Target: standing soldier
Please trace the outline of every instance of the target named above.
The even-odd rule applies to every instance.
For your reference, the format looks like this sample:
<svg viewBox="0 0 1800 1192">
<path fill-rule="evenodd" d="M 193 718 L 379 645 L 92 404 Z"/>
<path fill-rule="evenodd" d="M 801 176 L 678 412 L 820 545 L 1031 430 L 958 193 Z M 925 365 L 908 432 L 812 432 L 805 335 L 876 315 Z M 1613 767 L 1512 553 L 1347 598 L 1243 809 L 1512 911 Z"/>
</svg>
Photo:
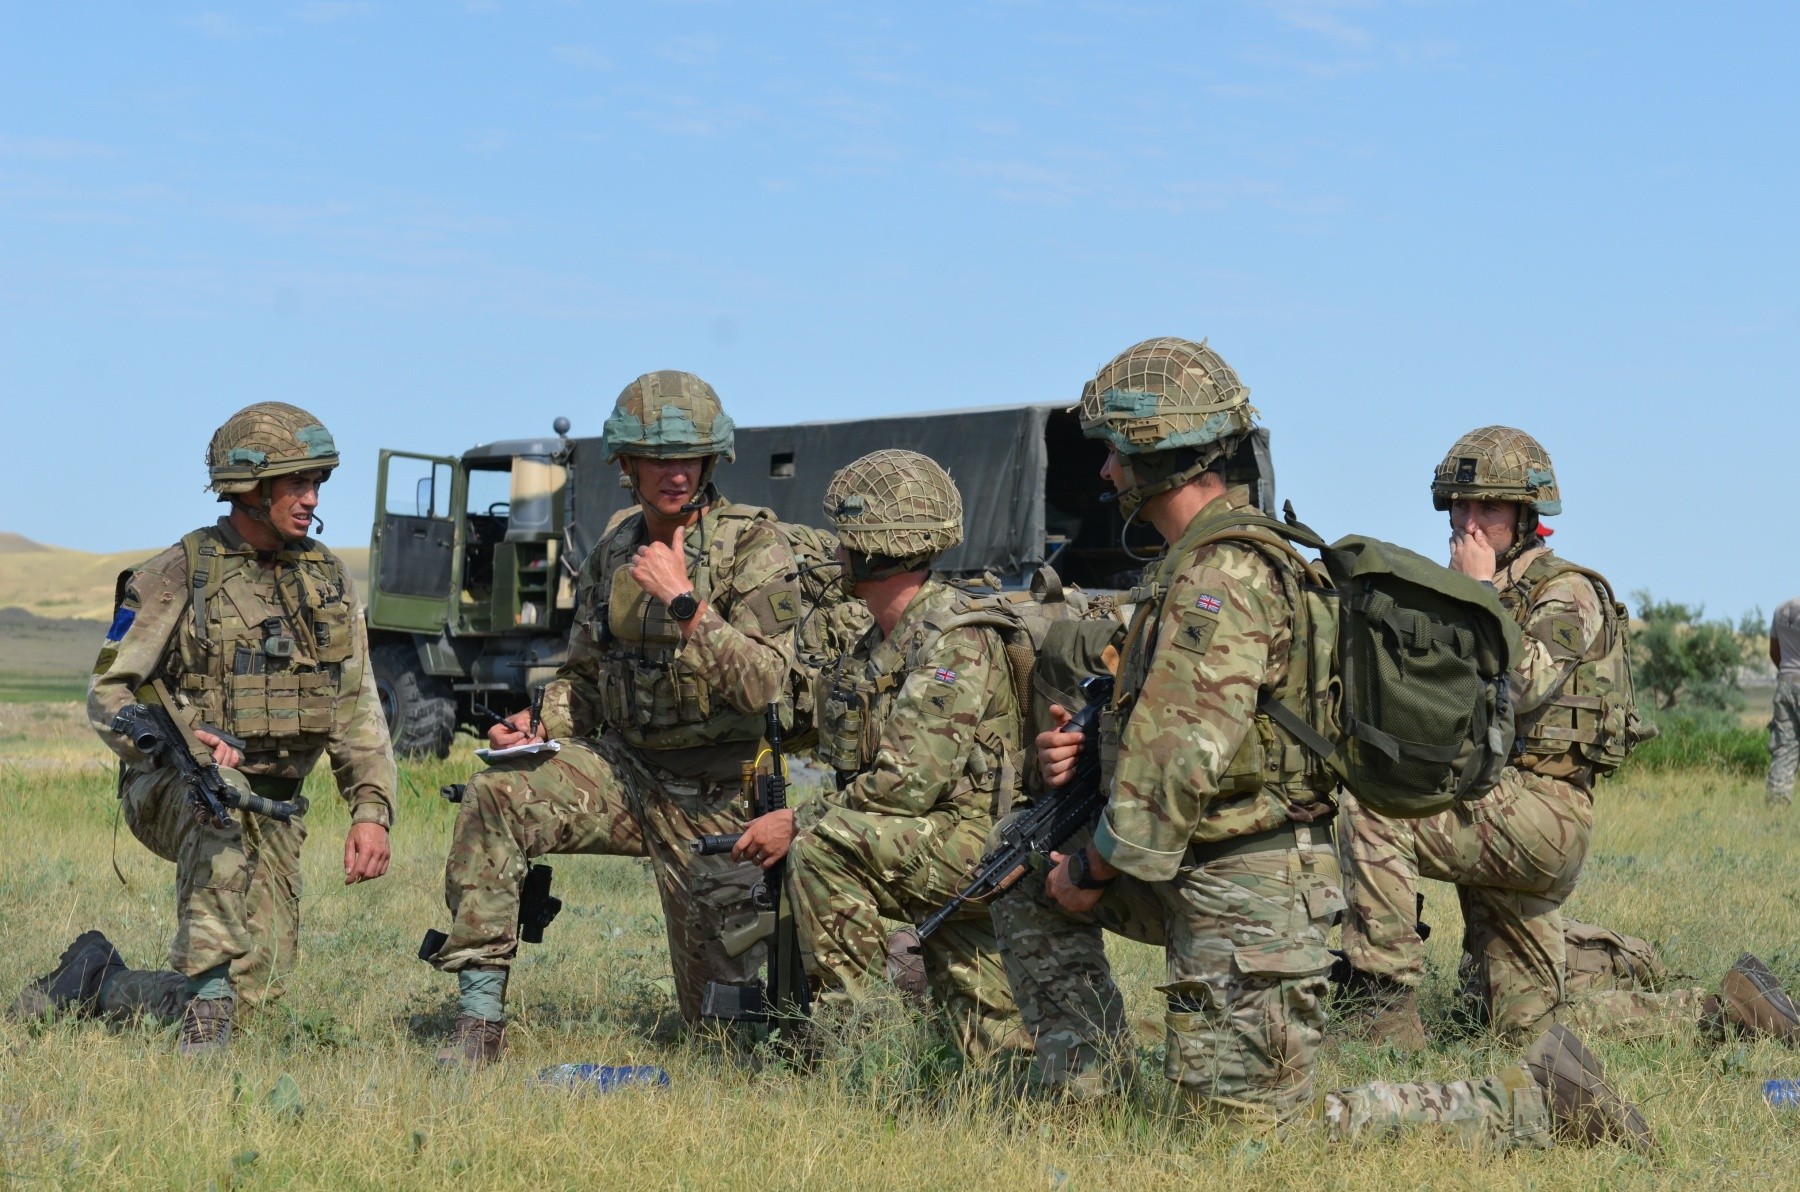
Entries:
<svg viewBox="0 0 1800 1192">
<path fill-rule="evenodd" d="M 532 859 L 556 852 L 650 857 L 657 877 L 681 1014 L 691 1025 L 699 1020 L 706 983 L 746 984 L 759 969 L 764 944 L 731 958 L 720 940 L 725 919 L 754 914 L 755 867 L 723 857 L 697 857 L 686 845 L 698 835 L 740 831 L 745 820 L 742 768 L 758 756 L 767 704 L 784 700 L 791 663 L 791 633 L 801 613 L 794 556 L 772 512 L 727 502 L 711 483 L 716 463 L 734 458 L 734 427 L 710 384 L 686 372 L 660 371 L 642 375 L 622 391 L 603 429 L 608 461 L 616 459 L 639 508 L 613 526 L 583 563 L 567 660 L 543 693 L 541 725 L 522 712 L 489 732 L 495 748 L 556 739 L 564 748 L 500 761 L 468 782 L 458 815 L 445 873 L 446 901 L 454 923 L 430 963 L 459 977 L 460 1013 L 439 1061 L 477 1066 L 498 1058 L 504 1047 L 504 997 L 509 967 L 517 950 L 521 890 Z"/>
<path fill-rule="evenodd" d="M 1424 1124 L 1506 1145 L 1542 1145 L 1553 1134 L 1649 1146 L 1642 1118 L 1604 1085 L 1597 1061 L 1563 1028 L 1543 1037 L 1518 1067 L 1482 1080 L 1435 1084 L 1380 1084 L 1315 1096 L 1313 1074 L 1326 1016 L 1327 930 L 1343 906 L 1330 832 L 1331 784 L 1309 756 L 1263 709 L 1273 701 L 1301 709 L 1331 677 L 1311 672 L 1309 624 L 1300 568 L 1271 521 L 1220 470 L 1254 425 L 1247 391 L 1224 361 L 1204 344 L 1157 338 L 1132 347 L 1101 369 L 1081 395 L 1082 429 L 1109 446 L 1103 470 L 1128 518 L 1144 517 L 1171 546 L 1135 591 L 1115 698 L 1102 721 L 1104 778 L 1111 792 L 1088 845 L 1055 857 L 1047 879 L 993 903 L 1001 947 L 1021 1012 L 1036 1036 L 1038 1073 L 1045 1084 L 1078 1096 L 1103 1095 L 1118 1082 L 1126 1037 L 1122 1002 L 1103 953 L 1102 928 L 1164 946 L 1167 960 L 1167 1074 L 1198 1114 L 1280 1124 L 1321 1118 L 1333 1137 L 1383 1133 Z M 1082 738 L 1055 729 L 1037 737 L 1038 763 L 1046 784 L 1059 786 L 1072 776 Z"/>
<path fill-rule="evenodd" d="M 837 772 L 836 792 L 752 822 L 733 854 L 768 867 L 788 856 L 802 950 L 820 1014 L 841 1013 L 886 970 L 887 937 L 881 918 L 914 921 L 948 900 L 981 853 L 999 802 L 1009 797 L 1022 735 L 1019 700 L 995 602 L 932 575 L 932 562 L 963 539 L 963 507 L 954 481 L 935 461 L 912 451 L 882 449 L 837 471 L 825 493 L 825 511 L 839 534 L 844 584 L 867 608 L 875 623 L 846 655 L 825 666 L 815 688 L 820 758 Z M 966 1054 L 1027 1045 L 998 955 L 987 909 L 973 906 L 924 941 L 923 959 L 929 987 Z"/>
<path fill-rule="evenodd" d="M 170 953 L 171 972 L 133 971 L 99 931 L 82 933 L 53 972 L 27 988 L 20 1009 L 181 1018 L 179 1051 L 190 1056 L 228 1046 L 237 998 L 254 1005 L 274 997 L 297 955 L 303 817 L 284 822 L 241 812 L 222 825 L 196 812 L 186 781 L 168 760 L 147 758 L 111 727 L 116 715 L 153 684 L 172 697 L 171 715 L 188 720 L 231 786 L 274 800 L 295 801 L 308 772 L 325 753 L 352 818 L 343 853 L 346 883 L 381 877 L 388 865 L 396 771 L 367 656 L 366 636 L 347 569 L 335 555 L 311 537 L 321 486 L 340 461 L 332 436 L 312 415 L 291 405 L 266 401 L 241 409 L 214 434 L 206 453 L 212 489 L 230 512 L 120 579 L 117 612 L 91 679 L 88 708 L 92 726 L 122 760 L 119 789 L 124 821 L 147 848 L 177 865 L 177 931 Z"/>
<path fill-rule="evenodd" d="M 1767 775 L 1767 796 L 1770 807 L 1791 805 L 1796 772 L 1800 764 L 1800 596 L 1785 602 L 1776 609 L 1771 622 L 1769 649 L 1771 660 L 1778 668 L 1769 732 L 1771 760 Z"/>
<path fill-rule="evenodd" d="M 1428 818 L 1385 819 L 1347 799 L 1344 850 L 1351 912 L 1344 925 L 1344 950 L 1355 969 L 1350 988 L 1364 1026 L 1376 1037 L 1410 1049 L 1425 1045 L 1415 996 L 1424 974 L 1424 947 L 1416 928 L 1416 888 L 1420 875 L 1456 884 L 1465 922 L 1464 949 L 1482 1011 L 1493 1029 L 1522 1042 L 1550 1021 L 1635 1033 L 1702 1028 L 1715 1034 L 1727 1028 L 1800 1041 L 1800 1016 L 1763 963 L 1747 954 L 1732 967 L 1718 996 L 1701 989 L 1596 991 L 1568 997 L 1565 985 L 1566 945 L 1560 907 L 1573 891 L 1587 852 L 1593 818 L 1592 783 L 1617 768 L 1639 736 L 1627 650 L 1625 616 L 1601 575 L 1556 557 L 1542 541 L 1550 532 L 1539 520 L 1562 512 L 1552 461 L 1536 439 L 1514 428 L 1492 426 L 1466 433 L 1438 466 L 1432 484 L 1433 505 L 1451 516 L 1450 567 L 1491 586 L 1521 627 L 1525 650 L 1510 679 L 1517 734 L 1514 757 L 1489 795 Z"/>
</svg>

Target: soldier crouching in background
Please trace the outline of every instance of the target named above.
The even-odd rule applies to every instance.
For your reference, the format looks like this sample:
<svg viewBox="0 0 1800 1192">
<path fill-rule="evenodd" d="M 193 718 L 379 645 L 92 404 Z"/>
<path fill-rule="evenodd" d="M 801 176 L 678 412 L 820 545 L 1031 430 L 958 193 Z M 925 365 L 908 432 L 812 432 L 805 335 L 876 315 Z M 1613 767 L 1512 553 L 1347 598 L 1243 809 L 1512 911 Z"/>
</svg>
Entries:
<svg viewBox="0 0 1800 1192">
<path fill-rule="evenodd" d="M 179 1049 L 185 1055 L 221 1050 L 229 1043 L 236 999 L 253 1004 L 272 998 L 297 955 L 305 804 L 298 791 L 321 755 L 327 755 L 352 819 L 343 854 L 346 883 L 381 877 L 388 865 L 396 769 L 367 658 L 366 634 L 346 567 L 310 536 L 321 486 L 340 461 L 332 437 L 316 418 L 292 405 L 268 402 L 241 409 L 214 434 L 207 455 L 211 486 L 231 512 L 121 578 L 117 611 L 90 684 L 88 711 L 93 727 L 122 760 L 119 791 L 124 821 L 147 848 L 177 865 L 177 931 L 167 972 L 130 970 L 101 932 L 84 932 L 64 954 L 57 968 L 28 987 L 16 1008 L 31 1015 L 57 1010 L 100 1015 L 181 1018 Z M 221 822 L 196 807 L 191 783 L 168 752 L 147 756 L 114 723 L 120 711 L 155 701 L 186 725 L 231 793 L 298 804 L 298 813 L 284 820 L 242 810 Z"/>
<path fill-rule="evenodd" d="M 1538 441 L 1514 427 L 1489 426 L 1464 434 L 1437 467 L 1431 485 L 1434 506 L 1451 517 L 1450 568 L 1493 586 L 1522 631 L 1525 649 L 1509 677 L 1517 737 L 1511 761 L 1491 793 L 1436 815 L 1410 820 L 1380 816 L 1346 797 L 1343 851 L 1349 907 L 1342 938 L 1352 966 L 1346 1026 L 1410 1051 L 1427 1044 L 1415 1004 L 1424 973 L 1424 944 L 1415 925 L 1419 877 L 1455 883 L 1463 914 L 1465 991 L 1477 1019 L 1520 1043 L 1553 1021 L 1616 1035 L 1743 1033 L 1800 1042 L 1800 1015 L 1764 962 L 1747 953 L 1732 966 L 1716 995 L 1703 989 L 1574 988 L 1562 905 L 1574 891 L 1588 851 L 1594 820 L 1594 782 L 1616 770 L 1645 731 L 1638 722 L 1627 647 L 1626 615 L 1603 577 L 1551 552 L 1541 518 L 1561 513 L 1560 491 L 1550 458 Z"/>
</svg>

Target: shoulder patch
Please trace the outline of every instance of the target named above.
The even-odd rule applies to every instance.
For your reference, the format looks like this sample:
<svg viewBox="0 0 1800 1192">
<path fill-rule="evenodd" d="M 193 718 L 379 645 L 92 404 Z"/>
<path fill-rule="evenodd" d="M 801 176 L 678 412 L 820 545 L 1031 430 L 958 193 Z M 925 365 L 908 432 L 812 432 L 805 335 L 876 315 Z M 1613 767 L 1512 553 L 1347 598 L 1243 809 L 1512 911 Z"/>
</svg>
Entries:
<svg viewBox="0 0 1800 1192">
<path fill-rule="evenodd" d="M 951 669 L 945 668 L 939 668 L 934 672 L 933 677 L 938 682 L 949 685 L 953 685 L 957 680 L 957 672 Z"/>
<path fill-rule="evenodd" d="M 116 611 L 115 616 L 106 636 L 106 642 L 115 644 L 121 642 L 126 633 L 135 620 L 136 610 L 129 607 L 121 607 Z"/>
<path fill-rule="evenodd" d="M 1211 639 L 1219 623 L 1216 614 L 1205 614 L 1196 609 L 1180 609 L 1176 617 L 1176 623 L 1172 628 L 1169 641 L 1172 646 L 1203 655 L 1209 647 Z"/>
<path fill-rule="evenodd" d="M 1209 593 L 1202 593 L 1195 601 L 1195 606 L 1203 612 L 1216 615 L 1222 610 L 1223 602 L 1219 596 Z"/>
<path fill-rule="evenodd" d="M 798 619 L 800 615 L 799 603 L 795 594 L 790 591 L 776 591 L 769 594 L 769 605 L 773 619 L 779 624 L 786 624 Z"/>
</svg>

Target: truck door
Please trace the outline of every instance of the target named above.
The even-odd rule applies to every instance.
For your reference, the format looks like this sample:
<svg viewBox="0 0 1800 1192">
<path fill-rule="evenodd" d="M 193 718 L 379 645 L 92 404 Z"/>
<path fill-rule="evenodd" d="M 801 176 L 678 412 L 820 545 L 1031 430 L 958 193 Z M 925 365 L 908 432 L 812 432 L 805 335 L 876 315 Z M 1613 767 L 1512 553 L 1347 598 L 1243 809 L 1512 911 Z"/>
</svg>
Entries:
<svg viewBox="0 0 1800 1192">
<path fill-rule="evenodd" d="M 462 480 L 455 459 L 384 450 L 380 453 L 376 518 L 371 541 L 369 623 L 374 628 L 437 634 L 448 620 L 458 583 L 456 518 L 453 511 L 460 508 Z"/>
</svg>

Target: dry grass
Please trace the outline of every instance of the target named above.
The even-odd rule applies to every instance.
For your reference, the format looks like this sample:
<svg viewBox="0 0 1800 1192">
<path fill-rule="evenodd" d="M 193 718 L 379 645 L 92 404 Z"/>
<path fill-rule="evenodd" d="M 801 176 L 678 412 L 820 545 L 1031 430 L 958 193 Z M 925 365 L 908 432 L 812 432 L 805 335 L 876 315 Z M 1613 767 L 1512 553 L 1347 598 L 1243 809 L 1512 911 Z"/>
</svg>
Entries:
<svg viewBox="0 0 1800 1192">
<path fill-rule="evenodd" d="M 962 1073 L 916 1024 L 896 1027 L 877 1048 L 802 1077 L 676 1029 L 654 896 L 640 862 L 591 858 L 555 860 L 565 910 L 542 947 L 528 947 L 514 982 L 513 1050 L 503 1065 L 472 1077 L 435 1072 L 429 1053 L 453 1011 L 453 983 L 411 957 L 422 929 L 441 922 L 441 861 L 452 809 L 434 794 L 471 764 L 462 750 L 447 764 L 407 768 L 393 873 L 373 885 L 345 888 L 335 871 L 345 818 L 339 804 L 315 781 L 303 958 L 283 1005 L 252 1020 L 224 1064 L 178 1062 L 167 1031 L 66 1022 L 43 1028 L 0 1022 L 0 1183 L 40 1186 L 427 1187 L 455 1180 L 473 1187 L 838 1187 L 1190 1188 L 1218 1182 L 1373 1189 L 1785 1185 L 1800 1158 L 1794 1118 L 1761 1103 L 1761 1080 L 1800 1073 L 1800 1057 L 1774 1046 L 1714 1049 L 1681 1042 L 1602 1046 L 1615 1078 L 1643 1103 L 1666 1152 L 1652 1165 L 1607 1148 L 1520 1155 L 1472 1154 L 1427 1138 L 1345 1149 L 1306 1136 L 1272 1145 L 1174 1121 L 1147 1030 L 1143 1087 L 1126 1103 L 1096 1112 L 1020 1101 L 1005 1073 Z M 1800 971 L 1800 818 L 1765 813 L 1757 784 L 1686 773 L 1602 788 L 1598 842 L 1575 911 L 1657 940 L 1672 964 L 1713 983 L 1741 949 L 1756 948 L 1786 978 Z M 110 871 L 114 804 L 109 767 L 70 706 L 0 708 L 0 828 L 9 847 L 0 879 L 0 993 L 9 996 L 84 926 L 102 926 L 136 964 L 156 964 L 171 932 L 172 870 L 120 832 L 121 887 Z M 1353 1045 L 1331 1048 L 1321 1078 L 1336 1087 L 1376 1077 L 1483 1074 L 1509 1057 L 1483 1040 L 1448 1041 L 1414 1061 Z M 538 1068 L 565 1061 L 661 1064 L 674 1078 L 667 1091 L 584 1098 L 532 1086 Z M 1429 1011 L 1442 1025 L 1459 924 L 1448 888 L 1429 889 L 1435 972 Z M 1154 1023 L 1157 954 L 1129 946 L 1114 952 L 1135 1014 Z M 282 1073 L 297 1082 L 306 1112 L 293 1124 L 263 1103 Z"/>
</svg>

